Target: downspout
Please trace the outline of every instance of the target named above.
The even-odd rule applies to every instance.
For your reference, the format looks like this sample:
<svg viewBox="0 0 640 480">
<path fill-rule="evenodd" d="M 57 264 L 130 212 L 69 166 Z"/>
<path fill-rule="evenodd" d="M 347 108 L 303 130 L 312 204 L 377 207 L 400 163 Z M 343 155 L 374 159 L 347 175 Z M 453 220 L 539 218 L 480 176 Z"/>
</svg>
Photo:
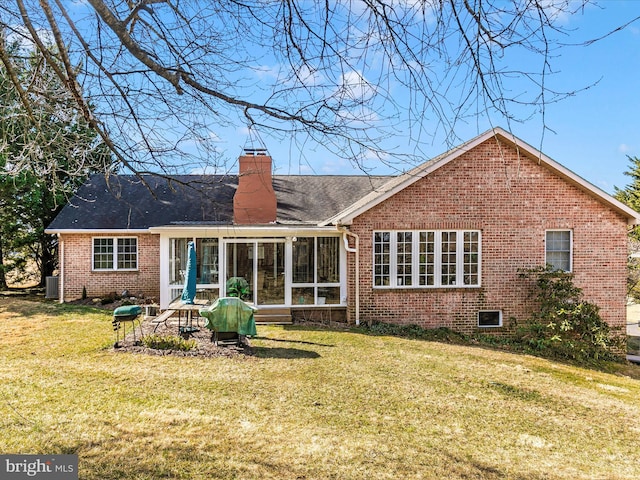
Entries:
<svg viewBox="0 0 640 480">
<path fill-rule="evenodd" d="M 59 283 L 58 287 L 59 303 L 64 303 L 64 242 L 62 239 L 62 234 L 58 233 L 58 250 L 59 272 Z"/>
<path fill-rule="evenodd" d="M 336 226 L 337 229 L 342 232 L 345 248 L 348 253 L 355 253 L 355 322 L 356 326 L 360 326 L 360 289 L 359 252 L 359 235 L 349 231 L 344 227 Z M 349 247 L 348 235 L 349 236 L 353 237 L 355 241 L 355 248 Z"/>
</svg>

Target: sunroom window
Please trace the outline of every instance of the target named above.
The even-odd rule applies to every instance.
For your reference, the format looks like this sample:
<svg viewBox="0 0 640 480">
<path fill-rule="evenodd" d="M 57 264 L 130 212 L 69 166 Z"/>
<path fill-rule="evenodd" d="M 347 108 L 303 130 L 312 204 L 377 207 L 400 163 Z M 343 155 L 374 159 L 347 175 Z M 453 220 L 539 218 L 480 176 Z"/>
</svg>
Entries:
<svg viewBox="0 0 640 480">
<path fill-rule="evenodd" d="M 340 237 L 297 237 L 292 246 L 292 301 L 293 305 L 318 304 L 340 304 Z"/>
<path fill-rule="evenodd" d="M 188 242 L 192 241 L 196 241 L 197 284 L 217 284 L 219 276 L 218 266 L 219 250 L 217 238 L 178 238 L 171 238 L 169 243 L 170 255 L 170 285 L 184 285 L 187 262 Z"/>
<path fill-rule="evenodd" d="M 196 281 L 198 290 L 197 297 L 212 300 L 218 298 L 219 268 L 219 238 L 193 238 L 169 238 L 169 270 L 170 298 L 174 299 L 180 296 L 185 282 L 188 254 L 188 243 L 194 240 L 196 248 Z"/>
</svg>

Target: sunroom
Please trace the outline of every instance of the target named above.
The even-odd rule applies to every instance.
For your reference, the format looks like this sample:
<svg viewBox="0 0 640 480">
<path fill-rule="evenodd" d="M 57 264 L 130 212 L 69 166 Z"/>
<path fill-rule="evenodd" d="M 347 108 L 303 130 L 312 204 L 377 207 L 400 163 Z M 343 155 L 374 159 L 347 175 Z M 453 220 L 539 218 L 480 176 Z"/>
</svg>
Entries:
<svg viewBox="0 0 640 480">
<path fill-rule="evenodd" d="M 206 226 L 189 228 L 173 226 L 155 227 L 150 229 L 151 233 L 160 234 L 160 307 L 166 309 L 171 301 L 180 296 L 184 286 L 188 242 L 194 241 L 196 249 L 197 277 L 197 297 L 211 301 L 227 295 L 227 282 L 233 278 L 244 278 L 250 287 L 243 299 L 261 309 L 284 307 L 297 308 L 346 306 L 347 301 L 346 274 L 346 251 L 342 234 L 334 229 L 313 227 L 308 228 L 242 227 L 225 225 L 218 227 Z"/>
</svg>

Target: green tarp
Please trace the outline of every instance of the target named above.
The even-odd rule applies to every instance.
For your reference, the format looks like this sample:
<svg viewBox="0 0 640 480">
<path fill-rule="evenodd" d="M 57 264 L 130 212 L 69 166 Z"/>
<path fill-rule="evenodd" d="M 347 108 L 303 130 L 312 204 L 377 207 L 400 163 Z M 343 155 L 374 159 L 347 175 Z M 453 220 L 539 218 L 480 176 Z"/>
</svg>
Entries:
<svg viewBox="0 0 640 480">
<path fill-rule="evenodd" d="M 200 315 L 206 319 L 205 326 L 212 331 L 223 332 L 234 332 L 242 335 L 253 336 L 257 335 L 254 317 L 254 313 L 257 309 L 249 305 L 238 298 L 234 297 L 225 297 L 217 299 L 211 306 L 199 310 Z"/>
</svg>

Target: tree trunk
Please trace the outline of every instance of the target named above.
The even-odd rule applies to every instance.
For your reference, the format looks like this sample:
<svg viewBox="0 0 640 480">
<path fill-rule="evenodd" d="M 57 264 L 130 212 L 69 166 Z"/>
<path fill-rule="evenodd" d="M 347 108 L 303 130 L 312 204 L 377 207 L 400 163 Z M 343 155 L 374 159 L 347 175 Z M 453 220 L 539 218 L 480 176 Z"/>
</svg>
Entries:
<svg viewBox="0 0 640 480">
<path fill-rule="evenodd" d="M 56 252 L 55 253 L 57 242 L 51 242 L 51 235 L 45 234 L 43 233 L 40 238 L 41 257 L 40 260 L 40 287 L 44 287 L 46 284 L 46 278 L 53 275 L 57 265 Z"/>
<path fill-rule="evenodd" d="M 4 266 L 3 247 L 2 236 L 0 233 L 0 290 L 7 290 L 8 286 L 6 282 L 6 278 Z"/>
</svg>

